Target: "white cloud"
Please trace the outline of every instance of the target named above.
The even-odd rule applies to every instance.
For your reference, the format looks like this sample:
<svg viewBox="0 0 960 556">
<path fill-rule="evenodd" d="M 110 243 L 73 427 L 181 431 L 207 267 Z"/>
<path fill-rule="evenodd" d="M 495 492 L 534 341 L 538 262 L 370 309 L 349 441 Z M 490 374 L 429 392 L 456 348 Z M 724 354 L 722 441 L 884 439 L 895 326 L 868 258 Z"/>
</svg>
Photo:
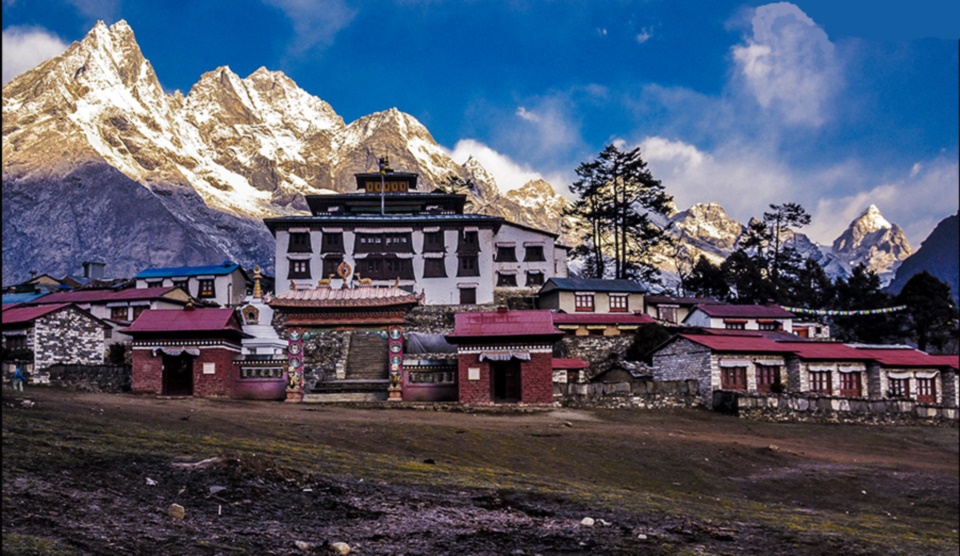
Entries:
<svg viewBox="0 0 960 556">
<path fill-rule="evenodd" d="M 104 20 L 110 25 L 116 17 L 122 0 L 68 0 L 69 3 L 75 7 L 79 13 L 89 19 L 99 19 Z"/>
<path fill-rule="evenodd" d="M 875 204 L 887 220 L 902 226 L 913 249 L 917 249 L 941 219 L 957 212 L 960 201 L 957 185 L 960 181 L 960 165 L 955 158 L 940 157 L 929 161 L 914 164 L 911 168 L 903 170 L 904 177 L 878 184 L 850 195 L 819 199 L 813 212 L 815 219 L 811 227 L 820 235 L 834 239 L 840 233 L 871 204 Z"/>
<path fill-rule="evenodd" d="M 535 170 L 528 165 L 520 163 L 480 142 L 472 139 L 463 139 L 458 141 L 450 155 L 453 160 L 459 164 L 463 164 L 468 158 L 472 157 L 482 165 L 494 178 L 500 191 L 504 193 L 510 190 L 518 188 L 530 181 L 540 179 L 546 180 L 557 189 L 560 184 L 566 183 L 566 178 L 560 173 L 549 174 L 545 175 Z"/>
<path fill-rule="evenodd" d="M 4 84 L 24 72 L 51 58 L 58 56 L 64 52 L 68 45 L 51 32 L 39 27 L 22 27 L 12 26 L 2 30 L 2 80 Z"/>
<path fill-rule="evenodd" d="M 652 33 L 650 29 L 644 28 L 636 36 L 636 41 L 641 44 L 645 43 L 652 37 Z"/>
<path fill-rule="evenodd" d="M 829 115 L 831 101 L 842 84 L 840 66 L 834 47 L 823 30 L 794 4 L 783 2 L 757 7 L 752 18 L 752 35 L 746 38 L 746 44 L 734 46 L 732 52 L 738 78 L 761 107 L 779 114 L 789 123 L 816 127 L 822 125 Z"/>
<path fill-rule="evenodd" d="M 316 46 L 331 44 L 337 32 L 347 26 L 356 15 L 357 10 L 348 6 L 344 0 L 263 0 L 266 4 L 279 8 L 291 20 L 296 35 L 290 46 L 291 52 L 296 55 L 302 55 Z"/>
</svg>

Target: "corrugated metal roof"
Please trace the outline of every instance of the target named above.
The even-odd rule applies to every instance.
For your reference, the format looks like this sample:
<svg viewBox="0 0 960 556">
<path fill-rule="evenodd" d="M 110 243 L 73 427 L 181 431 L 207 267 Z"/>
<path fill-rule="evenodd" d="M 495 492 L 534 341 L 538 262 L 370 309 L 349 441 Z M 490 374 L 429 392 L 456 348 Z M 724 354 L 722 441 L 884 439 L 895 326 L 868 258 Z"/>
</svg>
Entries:
<svg viewBox="0 0 960 556">
<path fill-rule="evenodd" d="M 2 305 L 9 305 L 21 303 L 27 303 L 49 294 L 45 292 L 36 293 L 36 292 L 29 293 L 20 293 L 2 294 Z"/>
<path fill-rule="evenodd" d="M 77 290 L 50 294 L 34 301 L 34 304 L 69 303 L 95 303 L 140 300 L 150 300 L 160 298 L 165 294 L 173 290 L 173 287 L 153 287 L 151 288 L 130 288 L 122 290 Z"/>
<path fill-rule="evenodd" d="M 647 295 L 644 299 L 645 303 L 652 305 L 667 304 L 674 304 L 680 306 L 688 306 L 712 304 L 723 304 L 723 302 L 708 298 L 696 297 L 679 297 L 667 296 Z"/>
<path fill-rule="evenodd" d="M 701 304 L 695 307 L 711 317 L 724 318 L 724 317 L 741 318 L 792 318 L 795 316 L 781 307 L 774 305 L 736 305 L 714 304 Z"/>
<path fill-rule="evenodd" d="M 342 288 L 320 287 L 309 289 L 300 289 L 288 291 L 271 299 L 268 303 L 272 307 L 368 307 L 387 306 L 419 303 L 419 298 L 413 294 L 397 287 L 389 286 L 362 285 L 352 288 Z"/>
<path fill-rule="evenodd" d="M 5 326 L 9 324 L 21 324 L 30 322 L 42 316 L 56 312 L 71 305 L 68 303 L 60 303 L 62 304 L 34 306 L 22 306 L 12 307 L 4 311 L 3 310 L 2 323 Z"/>
<path fill-rule="evenodd" d="M 129 334 L 152 332 L 196 332 L 229 331 L 242 332 L 237 321 L 231 318 L 234 314 L 234 310 L 229 308 L 202 308 L 204 309 L 181 310 L 145 310 L 139 316 L 129 327 L 120 331 Z"/>
<path fill-rule="evenodd" d="M 164 268 L 149 268 L 142 271 L 133 278 L 136 279 L 165 278 L 185 276 L 183 277 L 206 275 L 224 275 L 232 273 L 236 269 L 240 268 L 238 264 L 230 262 L 226 262 L 219 265 L 193 266 L 170 267 Z"/>
<path fill-rule="evenodd" d="M 707 347 L 715 351 L 749 353 L 761 353 L 765 352 L 778 353 L 789 353 L 794 351 L 791 347 L 760 336 L 709 335 L 679 334 L 680 337 Z"/>
<path fill-rule="evenodd" d="M 951 367 L 955 370 L 960 370 L 960 355 L 953 354 L 955 355 L 930 355 L 931 358 L 945 366 Z"/>
<path fill-rule="evenodd" d="M 643 293 L 647 292 L 647 288 L 641 284 L 635 281 L 620 279 L 599 279 L 577 278 L 550 278 L 542 287 L 540 291 L 545 293 L 553 290 L 568 291 L 616 292 L 637 293 Z"/>
<path fill-rule="evenodd" d="M 456 313 L 455 318 L 455 330 L 453 334 L 445 336 L 449 339 L 480 337 L 537 336 L 548 335 L 562 335 L 562 332 L 554 328 L 552 312 L 544 310 L 532 310 L 530 311 L 508 311 Z"/>
<path fill-rule="evenodd" d="M 920 350 L 909 348 L 893 348 L 889 349 L 877 348 L 853 348 L 883 366 L 894 367 L 920 367 L 927 368 L 934 367 L 949 366 L 949 364 L 936 357 L 930 355 Z"/>
<path fill-rule="evenodd" d="M 656 321 L 647 314 L 616 313 L 602 314 L 590 313 L 553 313 L 553 322 L 556 324 L 605 324 L 612 325 L 623 324 L 635 325 L 653 323 Z"/>
<path fill-rule="evenodd" d="M 781 345 L 789 347 L 800 357 L 807 360 L 832 360 L 836 361 L 851 360 L 865 361 L 870 359 L 870 357 L 856 349 L 841 343 L 808 341 L 806 342 L 781 342 Z"/>
<path fill-rule="evenodd" d="M 585 361 L 578 358 L 552 358 L 552 368 L 555 370 L 575 370 L 587 368 L 590 365 Z"/>
</svg>

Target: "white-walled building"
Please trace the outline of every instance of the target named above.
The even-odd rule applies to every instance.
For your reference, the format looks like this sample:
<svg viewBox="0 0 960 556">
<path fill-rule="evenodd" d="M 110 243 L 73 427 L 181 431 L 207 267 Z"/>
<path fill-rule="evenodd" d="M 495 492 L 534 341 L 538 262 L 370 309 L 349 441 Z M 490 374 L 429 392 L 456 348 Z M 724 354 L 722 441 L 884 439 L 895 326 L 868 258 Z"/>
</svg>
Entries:
<svg viewBox="0 0 960 556">
<path fill-rule="evenodd" d="M 293 289 L 311 288 L 326 280 L 369 280 L 375 285 L 395 285 L 410 292 L 424 295 L 424 303 L 433 305 L 493 303 L 495 289 L 517 290 L 538 289 L 550 277 L 567 275 L 566 248 L 556 244 L 557 235 L 492 216 L 464 213 L 466 195 L 416 192 L 417 174 L 388 172 L 384 174 L 356 174 L 357 184 L 362 193 L 306 196 L 312 215 L 270 218 L 264 221 L 276 238 L 276 292 L 278 296 Z M 385 193 L 379 193 L 382 179 Z"/>
<path fill-rule="evenodd" d="M 164 287 L 177 287 L 197 299 L 223 307 L 235 307 L 243 303 L 247 292 L 247 274 L 238 264 L 228 261 L 219 265 L 149 268 L 138 273 L 134 278 L 137 289 Z"/>
</svg>

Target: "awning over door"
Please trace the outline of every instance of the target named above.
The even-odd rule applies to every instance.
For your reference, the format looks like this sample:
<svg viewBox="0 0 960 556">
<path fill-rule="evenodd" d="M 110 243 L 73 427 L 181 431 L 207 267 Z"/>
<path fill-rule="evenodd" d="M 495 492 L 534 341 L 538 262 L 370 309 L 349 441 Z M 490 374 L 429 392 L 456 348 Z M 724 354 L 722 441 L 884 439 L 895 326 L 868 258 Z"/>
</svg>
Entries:
<svg viewBox="0 0 960 556">
<path fill-rule="evenodd" d="M 192 356 L 200 356 L 200 351 L 196 348 L 165 347 L 161 347 L 152 349 L 154 357 L 161 353 L 172 356 L 179 356 L 185 353 Z"/>
<path fill-rule="evenodd" d="M 515 358 L 519 360 L 528 361 L 531 359 L 530 353 L 523 351 L 498 351 L 496 352 L 482 352 L 479 357 L 480 361 L 488 360 L 491 361 L 508 361 Z"/>
</svg>

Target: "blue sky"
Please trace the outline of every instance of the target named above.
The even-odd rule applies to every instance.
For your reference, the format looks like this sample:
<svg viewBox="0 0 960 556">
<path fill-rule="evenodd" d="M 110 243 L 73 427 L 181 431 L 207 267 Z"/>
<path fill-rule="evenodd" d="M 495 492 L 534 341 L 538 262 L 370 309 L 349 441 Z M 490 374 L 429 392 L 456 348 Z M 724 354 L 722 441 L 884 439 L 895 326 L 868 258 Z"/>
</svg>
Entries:
<svg viewBox="0 0 960 556">
<path fill-rule="evenodd" d="M 169 0 L 161 3 L 124 0 L 3 0 L 3 82 L 63 50 L 71 41 L 80 40 L 97 21 L 127 20 L 166 90 L 187 92 L 203 73 L 226 65 L 244 78 L 261 66 L 285 72 L 304 90 L 328 102 L 347 121 L 393 106 L 418 118 L 459 163 L 473 154 L 492 172 L 503 190 L 542 176 L 564 193 L 578 163 L 593 159 L 607 143 L 638 146 L 681 210 L 696 202 L 719 202 L 738 221 L 760 215 L 769 203 L 800 202 L 814 217 L 806 231 L 817 241 L 829 243 L 871 203 L 905 229 L 915 250 L 938 221 L 958 211 L 958 39 L 960 35 L 960 1 L 798 0 L 793 3 L 714 1 L 440 1 L 346 2 L 338 0 Z"/>
</svg>

